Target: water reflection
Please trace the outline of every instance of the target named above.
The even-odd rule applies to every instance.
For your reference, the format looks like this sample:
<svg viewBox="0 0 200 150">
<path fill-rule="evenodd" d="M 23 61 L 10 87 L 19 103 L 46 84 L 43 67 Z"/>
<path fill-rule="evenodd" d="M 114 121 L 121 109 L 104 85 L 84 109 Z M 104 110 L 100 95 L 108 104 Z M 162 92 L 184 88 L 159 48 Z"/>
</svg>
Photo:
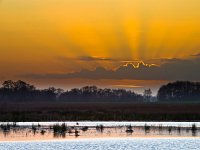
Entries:
<svg viewBox="0 0 200 150">
<path fill-rule="evenodd" d="M 24 138 L 29 139 L 35 139 L 37 140 L 41 138 L 41 139 L 66 138 L 83 138 L 100 137 L 98 138 L 107 137 L 146 137 L 155 137 L 153 136 L 160 137 L 192 137 L 190 136 L 196 137 L 200 137 L 199 131 L 199 127 L 196 126 L 196 124 L 192 124 L 192 126 L 185 127 L 179 126 L 164 126 L 161 124 L 158 126 L 151 126 L 147 124 L 143 126 L 134 126 L 130 125 L 122 126 L 105 126 L 102 124 L 95 126 L 81 126 L 77 123 L 76 125 L 72 126 L 68 126 L 68 125 L 64 123 L 62 124 L 56 124 L 52 126 L 33 125 L 31 126 L 18 126 L 15 124 L 6 124 L 0 125 L 0 140 L 8 140 L 11 138 L 14 140 L 19 140 Z"/>
</svg>

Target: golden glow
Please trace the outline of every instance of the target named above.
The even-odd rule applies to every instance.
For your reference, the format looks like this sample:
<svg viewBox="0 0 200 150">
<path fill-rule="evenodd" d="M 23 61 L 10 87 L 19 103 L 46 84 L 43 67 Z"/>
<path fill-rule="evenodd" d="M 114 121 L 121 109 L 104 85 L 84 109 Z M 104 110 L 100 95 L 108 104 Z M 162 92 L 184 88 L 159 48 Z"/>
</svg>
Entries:
<svg viewBox="0 0 200 150">
<path fill-rule="evenodd" d="M 142 61 L 137 61 L 133 62 L 128 62 L 128 63 L 124 65 L 120 65 L 126 67 L 129 65 L 134 66 L 132 67 L 136 69 L 141 67 L 141 65 L 147 67 L 158 66 L 160 65 L 154 64 L 147 64 Z"/>
<path fill-rule="evenodd" d="M 184 58 L 196 53 L 200 53 L 200 1 L 198 0 L 0 0 L 0 70 L 3 70 L 2 76 L 12 76 L 25 73 L 56 73 L 71 72 L 83 69 L 92 69 L 98 66 L 103 66 L 107 68 L 112 68 L 121 65 L 121 60 L 147 60 L 157 58 Z M 90 56 L 100 57 L 106 60 L 88 61 L 81 61 L 77 59 L 83 56 Z M 107 57 L 118 61 L 111 62 L 106 61 Z M 67 60 L 60 59 L 61 57 Z"/>
<path fill-rule="evenodd" d="M 144 86 L 131 85 L 113 85 L 114 87 L 121 88 L 142 88 Z"/>
</svg>

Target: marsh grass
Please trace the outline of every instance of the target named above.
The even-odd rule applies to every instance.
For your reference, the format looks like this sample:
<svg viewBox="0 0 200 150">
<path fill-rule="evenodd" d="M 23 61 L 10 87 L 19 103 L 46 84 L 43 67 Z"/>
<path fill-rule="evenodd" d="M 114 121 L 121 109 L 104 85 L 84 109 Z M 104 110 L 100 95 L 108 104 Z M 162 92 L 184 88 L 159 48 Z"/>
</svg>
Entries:
<svg viewBox="0 0 200 150">
<path fill-rule="evenodd" d="M 170 126 L 169 125 L 168 130 L 168 131 L 170 135 L 172 131 L 172 127 Z"/>
<path fill-rule="evenodd" d="M 175 126 L 162 126 L 162 123 L 158 126 L 150 126 L 146 124 L 143 126 L 135 126 L 133 131 L 133 127 L 131 124 L 126 126 L 105 126 L 102 124 L 96 126 L 89 126 L 91 127 L 85 126 L 80 126 L 76 124 L 77 125 L 71 126 L 67 126 L 65 123 L 61 124 L 56 124 L 52 126 L 42 126 L 38 124 L 39 125 L 25 126 L 19 126 L 18 127 L 16 123 L 10 124 L 5 124 L 5 123 L 0 125 L 0 132 L 2 132 L 4 136 L 5 136 L 9 135 L 12 130 L 13 134 L 16 129 L 18 131 L 14 134 L 18 134 L 21 132 L 25 132 L 27 137 L 30 133 L 34 133 L 32 135 L 40 134 L 44 136 L 46 132 L 53 134 L 54 137 L 57 138 L 61 137 L 65 138 L 67 133 L 69 133 L 69 137 L 70 136 L 80 137 L 79 136 L 91 134 L 91 132 L 93 130 L 96 128 L 96 132 L 98 132 L 103 133 L 105 128 L 105 133 L 111 133 L 114 129 L 117 132 L 123 133 L 129 135 L 130 135 L 134 132 L 137 133 L 138 131 L 147 134 L 148 132 L 151 136 L 151 134 L 168 135 L 172 136 L 176 135 L 180 136 L 182 131 L 182 136 L 183 135 L 194 136 L 198 136 L 198 128 L 196 124 L 191 124 L 193 125 L 189 127 Z M 91 131 L 87 131 L 90 130 L 92 130 Z M 187 132 L 183 132 L 183 131 L 185 131 Z M 87 132 L 89 133 L 84 133 Z"/>
<path fill-rule="evenodd" d="M 101 123 L 101 125 L 97 125 L 96 128 L 96 130 L 102 133 L 103 133 L 104 129 L 104 127 Z"/>
<path fill-rule="evenodd" d="M 176 128 L 178 133 L 180 134 L 181 132 L 181 126 L 179 126 Z"/>
<path fill-rule="evenodd" d="M 84 128 L 83 126 L 81 130 L 84 132 L 85 132 L 89 129 L 86 125 Z"/>
<path fill-rule="evenodd" d="M 31 128 L 34 135 L 36 134 L 37 129 L 38 128 L 34 125 L 33 124 Z"/>
<path fill-rule="evenodd" d="M 145 133 L 150 133 L 150 126 L 146 124 L 145 125 L 144 127 Z"/>
<path fill-rule="evenodd" d="M 126 127 L 126 133 L 131 134 L 134 132 L 133 127 L 130 125 Z"/>
<path fill-rule="evenodd" d="M 75 137 L 81 136 L 79 134 L 79 133 L 78 129 L 75 129 Z"/>
<path fill-rule="evenodd" d="M 197 132 L 197 128 L 196 124 L 193 124 L 191 129 L 192 131 L 192 135 L 195 136 L 196 136 Z"/>
<path fill-rule="evenodd" d="M 200 121 L 200 115 L 199 110 L 200 104 L 179 104 L 175 103 L 169 104 L 163 103 L 144 104 L 134 103 L 61 103 L 63 102 L 57 103 L 35 103 L 9 103 L 6 105 L 0 102 L 0 122 L 28 122 L 35 121 L 33 122 L 48 121 L 64 121 L 62 120 L 69 121 L 71 120 L 76 121 L 82 121 L 89 120 L 96 121 L 100 120 L 107 121 L 151 121 Z M 185 107 L 189 108 L 188 109 L 188 113 L 185 113 Z M 123 112 L 120 110 L 125 110 Z M 170 105 L 170 109 L 168 106 Z"/>
<path fill-rule="evenodd" d="M 41 130 L 40 134 L 41 132 L 41 135 L 45 135 L 46 131 L 45 130 Z"/>
<path fill-rule="evenodd" d="M 61 134 L 66 132 L 67 131 L 67 127 L 64 122 L 62 125 L 56 124 L 57 125 L 53 125 L 53 132 L 56 133 L 60 133 Z"/>
</svg>

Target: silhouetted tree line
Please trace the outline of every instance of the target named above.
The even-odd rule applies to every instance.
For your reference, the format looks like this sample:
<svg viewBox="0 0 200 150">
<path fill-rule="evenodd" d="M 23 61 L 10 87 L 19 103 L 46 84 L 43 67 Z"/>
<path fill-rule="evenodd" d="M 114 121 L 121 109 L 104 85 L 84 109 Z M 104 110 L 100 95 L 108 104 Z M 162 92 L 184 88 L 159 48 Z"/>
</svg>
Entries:
<svg viewBox="0 0 200 150">
<path fill-rule="evenodd" d="M 59 99 L 62 101 L 68 100 L 71 101 L 80 101 L 80 102 L 84 100 L 89 101 L 91 102 L 95 100 L 98 101 L 104 101 L 108 102 L 110 101 L 115 102 L 132 101 L 139 101 L 143 100 L 143 98 L 142 96 L 131 91 L 129 91 L 122 89 L 102 89 L 98 88 L 95 86 L 87 86 L 80 89 L 73 89 L 69 91 L 65 92 L 61 94 Z"/>
<path fill-rule="evenodd" d="M 78 89 L 77 88 L 64 92 L 64 90 L 51 87 L 47 89 L 40 90 L 35 88 L 36 87 L 25 82 L 20 80 L 15 82 L 11 80 L 7 80 L 9 81 L 5 81 L 0 89 L 0 101 L 7 102 L 16 102 L 37 101 L 52 101 L 73 102 L 83 102 L 88 101 L 86 102 L 91 102 L 96 101 L 94 102 L 102 101 L 111 102 L 132 101 L 142 101 L 144 97 L 131 91 L 129 91 L 122 89 L 102 89 L 98 88 L 95 86 L 88 86 Z"/>
<path fill-rule="evenodd" d="M 144 91 L 144 96 L 128 90 L 122 89 L 107 89 L 109 88 L 102 89 L 95 86 L 86 86 L 82 88 L 76 88 L 66 91 L 59 88 L 57 89 L 53 87 L 46 89 L 36 89 L 36 87 L 25 82 L 20 80 L 15 82 L 11 80 L 8 80 L 3 83 L 0 89 L 0 102 L 28 102 L 32 101 L 41 102 L 47 101 L 48 102 L 58 102 L 56 101 L 63 102 L 147 102 L 152 101 L 152 93 L 150 89 Z M 162 102 L 163 101 L 173 101 L 177 102 L 186 101 L 200 101 L 200 82 L 178 81 L 176 82 L 167 84 L 162 86 L 159 90 L 157 96 L 157 100 Z"/>
<path fill-rule="evenodd" d="M 25 82 L 20 80 L 16 82 L 15 82 L 11 80 L 7 80 L 9 81 L 4 81 L 3 85 L 0 89 L 0 101 L 10 101 L 14 102 L 23 101 L 52 101 L 56 100 L 58 94 L 60 93 L 61 89 L 56 89 L 53 87 L 51 87 L 47 89 L 40 90 L 35 88 L 36 87 Z"/>
<path fill-rule="evenodd" d="M 157 95 L 158 101 L 200 101 L 200 82 L 196 82 L 182 81 L 178 81 L 173 83 L 168 83 L 167 85 L 163 85 L 159 90 Z"/>
</svg>

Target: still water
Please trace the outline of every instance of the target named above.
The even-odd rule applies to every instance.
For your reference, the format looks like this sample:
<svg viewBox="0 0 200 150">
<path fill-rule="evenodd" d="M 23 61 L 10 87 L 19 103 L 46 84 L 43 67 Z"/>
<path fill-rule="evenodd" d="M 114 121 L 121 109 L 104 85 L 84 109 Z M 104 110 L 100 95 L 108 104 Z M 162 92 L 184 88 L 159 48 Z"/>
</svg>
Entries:
<svg viewBox="0 0 200 150">
<path fill-rule="evenodd" d="M 110 126 L 125 126 L 129 125 L 136 126 L 144 126 L 146 124 L 150 126 L 161 126 L 159 125 L 166 126 L 174 126 L 189 127 L 193 125 L 191 124 L 195 124 L 200 127 L 200 122 L 124 122 L 126 121 L 120 122 L 115 122 L 117 121 L 112 122 L 94 121 L 79 121 L 81 122 L 17 122 L 17 125 L 22 126 L 28 126 L 37 125 L 39 124 L 43 126 L 48 126 L 58 124 L 62 124 L 64 123 L 68 125 L 68 126 L 94 126 L 94 127 L 98 125 Z M 0 124 L 11 124 L 14 122 L 0 122 Z M 78 123 L 78 125 L 76 124 Z"/>
<path fill-rule="evenodd" d="M 119 139 L 121 138 L 115 139 L 110 138 L 108 139 L 79 139 L 75 140 L 55 141 L 33 142 L 0 142 L 0 150 L 199 150 L 200 148 L 200 139 L 198 138 L 127 138 Z"/>
<path fill-rule="evenodd" d="M 143 137 L 148 138 L 157 138 L 161 137 L 168 138 L 168 137 L 175 138 L 182 138 L 189 137 L 187 138 L 196 137 L 200 137 L 200 122 L 18 122 L 14 124 L 6 122 L 2 122 L 0 125 L 0 142 L 7 141 L 30 141 L 53 140 L 61 140 L 84 139 L 88 139 L 100 138 L 98 139 L 107 138 L 141 138 Z"/>
</svg>

